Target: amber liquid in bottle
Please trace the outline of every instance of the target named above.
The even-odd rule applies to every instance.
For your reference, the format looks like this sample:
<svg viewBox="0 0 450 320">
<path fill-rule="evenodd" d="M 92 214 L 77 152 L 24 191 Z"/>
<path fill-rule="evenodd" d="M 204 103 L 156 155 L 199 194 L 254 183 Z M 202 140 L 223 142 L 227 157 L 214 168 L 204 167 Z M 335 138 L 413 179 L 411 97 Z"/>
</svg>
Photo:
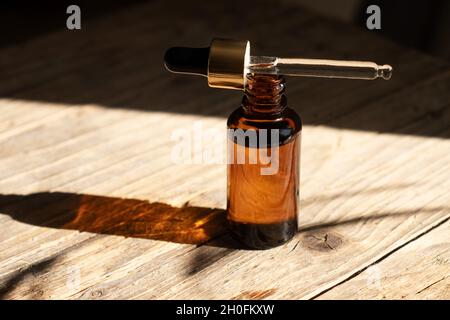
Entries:
<svg viewBox="0 0 450 320">
<path fill-rule="evenodd" d="M 290 239 L 296 234 L 298 227 L 299 183 L 300 165 L 301 119 L 295 111 L 287 107 L 284 94 L 285 82 L 283 76 L 248 74 L 247 78 L 244 96 L 240 107 L 232 113 L 228 119 L 228 177 L 227 218 L 232 236 L 248 247 L 256 249 L 265 249 L 281 245 Z"/>
</svg>

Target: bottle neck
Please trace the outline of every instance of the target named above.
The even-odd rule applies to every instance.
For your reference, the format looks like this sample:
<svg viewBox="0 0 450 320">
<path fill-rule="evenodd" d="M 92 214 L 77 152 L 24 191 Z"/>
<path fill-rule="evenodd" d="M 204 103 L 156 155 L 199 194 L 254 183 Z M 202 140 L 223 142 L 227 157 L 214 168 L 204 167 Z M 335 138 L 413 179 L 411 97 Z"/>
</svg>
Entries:
<svg viewBox="0 0 450 320">
<path fill-rule="evenodd" d="M 247 74 L 246 82 L 242 104 L 244 110 L 248 113 L 276 114 L 282 112 L 286 107 L 286 98 L 284 94 L 285 88 L 285 80 L 283 76 L 277 75 Z"/>
</svg>

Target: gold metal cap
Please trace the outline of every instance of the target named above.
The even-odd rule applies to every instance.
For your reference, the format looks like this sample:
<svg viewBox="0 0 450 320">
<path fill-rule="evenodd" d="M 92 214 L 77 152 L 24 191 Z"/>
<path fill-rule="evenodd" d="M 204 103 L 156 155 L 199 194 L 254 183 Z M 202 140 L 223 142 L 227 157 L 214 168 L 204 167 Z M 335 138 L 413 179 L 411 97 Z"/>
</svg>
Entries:
<svg viewBox="0 0 450 320">
<path fill-rule="evenodd" d="M 250 60 L 250 45 L 249 41 L 242 40 L 214 39 L 211 44 L 210 48 L 207 74 L 208 80 L 208 85 L 211 87 L 243 90 L 245 83 L 245 73 Z"/>
</svg>

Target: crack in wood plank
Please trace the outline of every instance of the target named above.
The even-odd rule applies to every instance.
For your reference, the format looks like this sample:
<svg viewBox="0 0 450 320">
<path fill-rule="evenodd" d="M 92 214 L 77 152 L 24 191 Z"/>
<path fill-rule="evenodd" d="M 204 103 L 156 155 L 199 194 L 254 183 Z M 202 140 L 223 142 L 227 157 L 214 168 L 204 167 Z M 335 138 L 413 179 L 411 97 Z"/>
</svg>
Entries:
<svg viewBox="0 0 450 320">
<path fill-rule="evenodd" d="M 388 252 L 374 262 L 367 265 L 353 273 L 343 280 L 336 284 L 331 286 L 312 296 L 308 299 L 312 300 L 316 299 L 328 292 L 336 288 L 354 278 L 369 268 L 381 262 L 401 249 L 418 240 L 425 235 L 434 230 L 448 221 L 450 221 L 450 216 L 447 217 L 440 221 L 423 232 Z M 437 283 L 445 279 L 445 276 L 444 278 L 436 282 Z M 426 289 L 430 287 L 429 285 Z"/>
<path fill-rule="evenodd" d="M 446 279 L 448 277 L 446 276 L 445 276 L 440 279 L 428 285 L 422 289 L 416 292 L 417 295 L 427 290 L 433 286 Z"/>
</svg>

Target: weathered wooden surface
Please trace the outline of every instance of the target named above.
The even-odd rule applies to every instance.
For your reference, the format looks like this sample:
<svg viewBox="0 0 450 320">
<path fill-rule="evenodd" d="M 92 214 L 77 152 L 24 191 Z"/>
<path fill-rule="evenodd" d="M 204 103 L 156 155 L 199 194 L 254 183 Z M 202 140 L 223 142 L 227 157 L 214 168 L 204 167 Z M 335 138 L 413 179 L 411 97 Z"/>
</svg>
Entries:
<svg viewBox="0 0 450 320">
<path fill-rule="evenodd" d="M 2 298 L 86 299 L 109 298 L 291 298 L 450 298 L 448 287 L 448 220 L 450 216 L 450 69 L 447 64 L 363 32 L 288 6 L 273 7 L 271 3 L 262 3 L 251 9 L 237 1 L 227 7 L 187 3 L 185 8 L 173 8 L 159 0 L 118 13 L 84 26 L 81 32 L 61 31 L 0 52 L 0 228 L 0 294 Z M 162 67 L 163 49 L 176 44 L 203 45 L 216 35 L 252 39 L 255 51 L 271 54 L 361 59 L 366 58 L 395 65 L 393 80 L 372 82 L 308 79 L 288 79 L 289 104 L 300 112 L 304 121 L 301 190 L 301 233 L 287 245 L 267 251 L 243 251 L 227 237 L 224 227 L 224 212 L 226 196 L 225 165 L 173 164 L 170 156 L 176 142 L 171 137 L 176 128 L 192 130 L 195 122 L 200 120 L 205 129 L 225 127 L 225 117 L 239 104 L 240 93 L 207 89 L 204 79 L 169 76 Z M 213 141 L 205 139 L 204 148 L 212 147 Z"/>
<path fill-rule="evenodd" d="M 370 267 L 357 276 L 321 296 L 320 299 L 352 299 L 360 297 L 368 299 L 441 299 L 450 297 L 450 275 L 449 271 L 450 261 L 450 222 L 447 222 L 422 237 L 417 241 L 412 242 L 379 263 Z"/>
</svg>

